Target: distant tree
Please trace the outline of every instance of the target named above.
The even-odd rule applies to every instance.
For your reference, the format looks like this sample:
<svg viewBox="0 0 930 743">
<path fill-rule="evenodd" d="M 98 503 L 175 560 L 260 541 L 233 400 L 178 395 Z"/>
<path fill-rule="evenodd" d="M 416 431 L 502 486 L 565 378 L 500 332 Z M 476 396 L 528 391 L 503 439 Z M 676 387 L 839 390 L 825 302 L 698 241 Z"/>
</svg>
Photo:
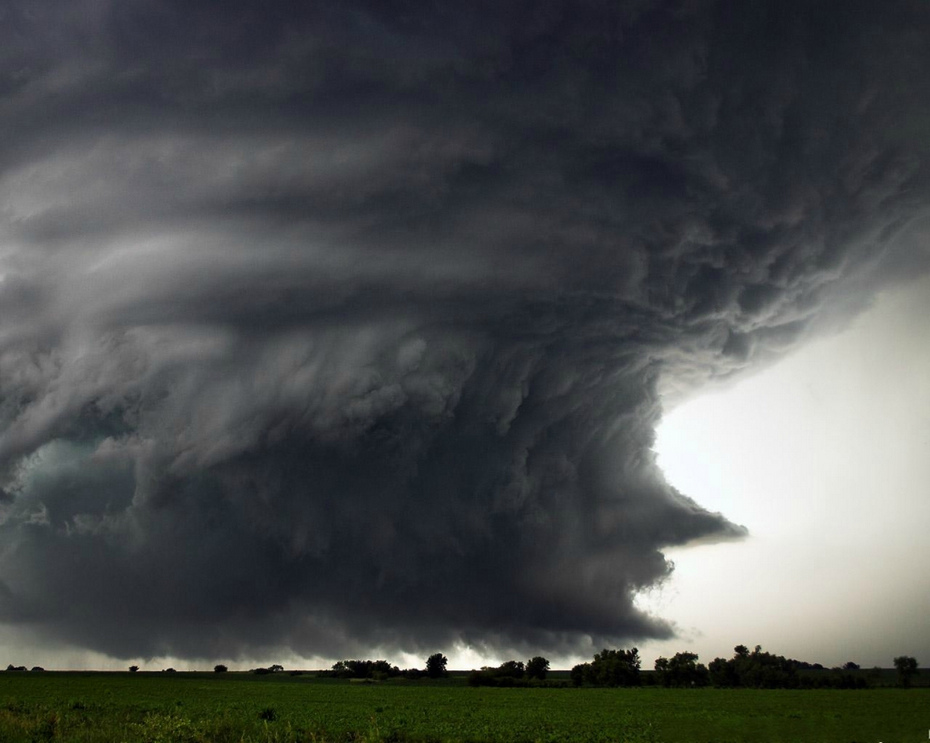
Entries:
<svg viewBox="0 0 930 743">
<path fill-rule="evenodd" d="M 219 664 L 215 666 L 214 667 L 214 672 L 217 673 L 224 673 L 228 671 L 227 665 Z"/>
<path fill-rule="evenodd" d="M 605 649 L 595 655 L 592 662 L 574 666 L 570 675 L 575 686 L 584 683 L 596 686 L 635 686 L 640 684 L 640 678 L 639 674 L 641 665 L 637 647 L 628 651 L 620 649 L 614 650 Z"/>
<path fill-rule="evenodd" d="M 525 668 L 526 676 L 531 679 L 545 680 L 550 667 L 549 661 L 545 658 L 541 656 L 536 656 L 527 661 Z"/>
<path fill-rule="evenodd" d="M 860 668 L 859 664 L 852 661 L 848 661 L 842 665 L 842 670 L 846 671 L 859 670 Z"/>
<path fill-rule="evenodd" d="M 714 687 L 734 687 L 739 685 L 735 670 L 735 664 L 731 661 L 717 657 L 708 666 L 710 680 Z"/>
<path fill-rule="evenodd" d="M 479 671 L 472 671 L 467 678 L 467 682 L 473 686 L 491 686 L 502 687 L 525 686 L 532 680 L 545 680 L 549 667 L 549 661 L 540 656 L 530 659 L 525 665 L 522 661 L 509 660 L 496 667 L 485 666 Z"/>
<path fill-rule="evenodd" d="M 439 678 L 447 675 L 446 666 L 447 668 L 447 658 L 441 653 L 435 653 L 428 658 L 426 662 L 426 669 L 427 675 L 431 678 Z"/>
<path fill-rule="evenodd" d="M 800 682 L 797 670 L 800 662 L 765 652 L 757 645 L 751 654 L 743 644 L 734 648 L 734 657 L 729 660 L 717 658 L 708 666 L 709 680 L 716 686 L 762 688 L 797 688 Z"/>
<path fill-rule="evenodd" d="M 396 666 L 392 666 L 387 660 L 379 659 L 371 663 L 371 676 L 376 680 L 382 680 L 394 677 L 400 675 L 400 669 Z"/>
<path fill-rule="evenodd" d="M 679 652 L 669 660 L 663 657 L 658 658 L 655 663 L 655 668 L 659 683 L 667 687 L 682 687 L 705 686 L 709 683 L 709 673 L 707 668 L 702 664 L 697 663 L 698 655 L 690 652 Z"/>
<path fill-rule="evenodd" d="M 136 665 L 132 665 L 129 667 L 129 671 L 132 673 L 134 673 L 138 671 L 139 669 L 140 668 Z"/>
<path fill-rule="evenodd" d="M 393 666 L 387 661 L 382 659 L 376 660 L 352 660 L 348 659 L 334 663 L 330 671 L 324 674 L 341 678 L 368 679 L 383 680 L 399 676 L 403 673 L 397 666 Z"/>
<path fill-rule="evenodd" d="M 918 663 L 916 658 L 908 656 L 900 656 L 894 658 L 894 665 L 898 674 L 899 684 L 904 687 L 910 686 L 911 678 L 918 673 Z"/>
<path fill-rule="evenodd" d="M 587 670 L 590 666 L 589 662 L 584 664 L 578 664 L 572 667 L 570 674 L 571 681 L 576 686 L 581 686 L 584 682 Z"/>
<path fill-rule="evenodd" d="M 33 672 L 43 672 L 45 669 L 39 666 L 35 666 L 30 669 Z"/>
<path fill-rule="evenodd" d="M 515 679 L 519 679 L 523 677 L 525 673 L 525 667 L 523 661 L 509 660 L 500 665 L 496 670 L 496 675 L 499 677 L 506 677 Z"/>
<path fill-rule="evenodd" d="M 176 673 L 176 669 L 172 668 L 174 667 L 170 667 L 166 669 L 162 672 L 169 674 L 173 674 Z"/>
<path fill-rule="evenodd" d="M 270 672 L 272 673 L 283 672 L 284 669 L 282 665 L 278 664 L 274 664 L 269 667 Z"/>
</svg>

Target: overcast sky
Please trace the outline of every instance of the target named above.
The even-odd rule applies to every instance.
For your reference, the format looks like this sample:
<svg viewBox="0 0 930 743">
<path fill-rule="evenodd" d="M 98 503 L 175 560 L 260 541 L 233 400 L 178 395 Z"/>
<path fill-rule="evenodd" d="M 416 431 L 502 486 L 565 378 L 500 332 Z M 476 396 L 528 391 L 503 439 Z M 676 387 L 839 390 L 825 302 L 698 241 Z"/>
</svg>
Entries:
<svg viewBox="0 0 930 743">
<path fill-rule="evenodd" d="M 926 360 L 927 242 L 930 6 L 923 2 L 530 2 L 526 3 L 54 1 L 14 2 L 0 12 L 0 622 L 7 653 L 30 666 L 118 665 L 132 659 L 313 662 L 375 654 L 406 661 L 441 648 L 461 663 L 537 653 L 570 660 L 609 646 L 730 648 L 740 642 L 829 663 L 858 658 L 887 665 L 892 646 L 867 639 L 892 628 L 895 654 L 930 650 L 914 623 L 925 556 L 913 527 L 925 512 L 926 386 L 910 369 Z M 728 590 L 746 603 L 696 601 Z"/>
</svg>

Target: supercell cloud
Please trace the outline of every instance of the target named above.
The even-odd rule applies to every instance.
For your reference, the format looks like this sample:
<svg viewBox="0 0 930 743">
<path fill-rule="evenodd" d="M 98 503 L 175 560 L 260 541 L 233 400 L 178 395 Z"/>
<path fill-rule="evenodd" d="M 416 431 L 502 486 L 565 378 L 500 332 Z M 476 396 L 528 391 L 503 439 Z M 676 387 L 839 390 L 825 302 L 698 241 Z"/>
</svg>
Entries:
<svg viewBox="0 0 930 743">
<path fill-rule="evenodd" d="M 460 641 L 490 648 L 570 652 L 605 643 L 671 635 L 673 624 L 637 611 L 631 598 L 668 575 L 667 546 L 743 537 L 744 530 L 667 485 L 651 451 L 662 389 L 690 390 L 784 353 L 825 313 L 864 304 L 880 282 L 927 264 L 905 237 L 926 213 L 930 9 L 924 2 L 402 2 L 282 3 L 137 1 L 11 2 L 0 21 L 0 621 L 58 641 L 115 655 L 244 656 L 275 649 L 332 657 L 376 647 L 420 652 Z"/>
</svg>

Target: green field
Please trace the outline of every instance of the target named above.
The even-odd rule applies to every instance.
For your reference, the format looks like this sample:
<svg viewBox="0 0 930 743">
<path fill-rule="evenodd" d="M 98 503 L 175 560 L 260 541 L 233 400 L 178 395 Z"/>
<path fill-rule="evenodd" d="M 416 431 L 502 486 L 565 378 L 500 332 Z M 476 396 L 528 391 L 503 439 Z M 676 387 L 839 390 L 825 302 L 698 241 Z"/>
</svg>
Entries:
<svg viewBox="0 0 930 743">
<path fill-rule="evenodd" d="M 282 674 L 261 677 L 243 674 L 0 673 L 0 741 L 238 741 L 490 741 L 512 743 L 523 741 L 638 741 L 707 743 L 783 741 L 789 743 L 811 742 L 916 743 L 927 740 L 930 727 L 930 689 L 812 690 L 807 691 L 724 689 L 471 688 L 457 678 L 442 682 L 393 682 L 369 684 Z"/>
</svg>

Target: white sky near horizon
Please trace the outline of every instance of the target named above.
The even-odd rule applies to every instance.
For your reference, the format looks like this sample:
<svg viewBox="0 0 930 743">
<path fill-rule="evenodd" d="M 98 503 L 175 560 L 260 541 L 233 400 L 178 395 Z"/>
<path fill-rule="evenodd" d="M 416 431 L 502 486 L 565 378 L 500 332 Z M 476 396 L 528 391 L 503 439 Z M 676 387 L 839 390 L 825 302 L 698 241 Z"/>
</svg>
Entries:
<svg viewBox="0 0 930 743">
<path fill-rule="evenodd" d="M 873 304 L 841 333 L 811 341 L 774 365 L 723 390 L 702 395 L 667 413 L 657 433 L 656 454 L 669 482 L 704 506 L 748 527 L 751 535 L 741 542 L 668 550 L 677 569 L 668 583 L 639 598 L 640 605 L 677 623 L 680 638 L 667 642 L 641 644 L 645 668 L 656 658 L 689 648 L 706 662 L 717 656 L 730 657 L 735 644 L 758 645 L 778 654 L 833 666 L 851 659 L 861 665 L 891 667 L 894 655 L 914 655 L 923 666 L 930 664 L 930 410 L 930 278 L 880 293 Z"/>
<path fill-rule="evenodd" d="M 896 654 L 914 655 L 923 666 L 930 665 L 930 538 L 930 277 L 879 294 L 873 305 L 840 333 L 809 342 L 779 362 L 724 389 L 703 393 L 668 412 L 658 431 L 656 451 L 669 482 L 702 505 L 748 527 L 751 535 L 744 541 L 673 549 L 666 553 L 677 565 L 671 580 L 638 598 L 640 606 L 677 624 L 679 637 L 666 642 L 638 642 L 644 668 L 651 668 L 656 657 L 686 650 L 697 652 L 703 662 L 732 655 L 733 645 L 759 645 L 775 653 L 834 667 L 850 659 L 864 666 L 890 667 Z M 0 635 L 0 663 L 55 668 L 124 669 L 133 661 L 147 670 L 207 668 L 220 661 L 237 670 L 278 662 L 286 667 L 321 668 L 333 659 L 284 657 L 237 661 L 164 658 L 126 660 L 66 647 L 54 647 L 8 627 Z M 465 648 L 442 648 L 454 668 L 471 668 L 503 661 Z M 377 653 L 402 667 L 423 667 L 425 655 Z M 552 657 L 554 668 L 584 660 Z"/>
</svg>

